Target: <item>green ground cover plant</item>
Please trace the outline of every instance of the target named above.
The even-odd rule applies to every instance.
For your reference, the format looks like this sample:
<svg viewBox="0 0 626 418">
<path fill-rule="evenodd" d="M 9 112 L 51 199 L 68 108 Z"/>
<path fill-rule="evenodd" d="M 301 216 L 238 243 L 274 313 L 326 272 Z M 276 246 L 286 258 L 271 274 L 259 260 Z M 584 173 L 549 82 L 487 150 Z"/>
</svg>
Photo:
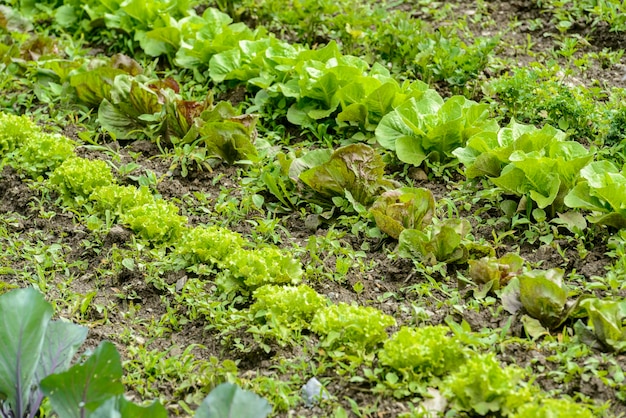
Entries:
<svg viewBox="0 0 626 418">
<path fill-rule="evenodd" d="M 0 100 L 0 305 L 29 293 L 28 309 L 8 309 L 1 317 L 6 371 L 22 364 L 9 355 L 22 346 L 11 330 L 40 311 L 48 327 L 79 331 L 63 370 L 44 378 L 25 376 L 26 384 L 0 386 L 0 414 L 8 416 L 333 416 L 623 416 L 626 389 L 621 362 L 624 346 L 623 226 L 620 201 L 623 85 L 616 65 L 624 54 L 606 27 L 619 32 L 618 4 L 535 2 L 527 10 L 508 2 L 337 2 L 222 1 L 215 3 L 148 1 L 78 3 L 71 1 L 5 2 L 0 7 L 0 84 L 6 93 Z M 44 328 L 36 330 L 42 348 L 52 348 Z M 89 351 L 74 357 L 83 342 Z M 32 373 L 35 354 L 24 371 Z"/>
</svg>

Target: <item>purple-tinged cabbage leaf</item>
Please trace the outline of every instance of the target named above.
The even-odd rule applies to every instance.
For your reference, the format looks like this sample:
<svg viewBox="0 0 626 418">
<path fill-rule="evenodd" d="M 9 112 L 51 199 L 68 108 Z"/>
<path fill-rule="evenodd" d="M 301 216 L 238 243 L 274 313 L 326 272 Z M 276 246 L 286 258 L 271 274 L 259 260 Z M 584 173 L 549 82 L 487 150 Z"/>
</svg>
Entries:
<svg viewBox="0 0 626 418">
<path fill-rule="evenodd" d="M 86 338 L 87 329 L 74 324 L 50 320 L 53 311 L 51 306 L 38 291 L 31 288 L 15 290 L 0 296 L 0 417 L 11 418 L 35 417 L 43 398 L 40 388 L 40 381 L 50 374 L 65 371 L 71 360 Z"/>
</svg>

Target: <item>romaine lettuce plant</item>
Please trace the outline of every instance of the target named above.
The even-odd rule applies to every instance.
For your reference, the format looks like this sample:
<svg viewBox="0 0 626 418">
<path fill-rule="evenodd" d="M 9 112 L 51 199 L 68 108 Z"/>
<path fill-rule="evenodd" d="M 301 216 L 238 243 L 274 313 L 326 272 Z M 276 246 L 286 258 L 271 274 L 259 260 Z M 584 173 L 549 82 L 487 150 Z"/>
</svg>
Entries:
<svg viewBox="0 0 626 418">
<path fill-rule="evenodd" d="M 565 196 L 575 185 L 581 169 L 593 158 L 593 153 L 577 142 L 565 140 L 565 133 L 546 124 L 541 130 L 533 126 L 521 124 L 512 119 L 508 126 L 500 129 L 496 135 L 478 135 L 468 140 L 467 145 L 454 151 L 454 155 L 465 165 L 467 177 L 488 176 L 493 183 L 509 194 L 529 197 L 540 208 L 551 207 L 553 214 L 564 208 L 563 200 Z"/>
<path fill-rule="evenodd" d="M 617 352 L 626 352 L 626 327 L 623 322 L 626 320 L 626 300 L 619 301 L 603 300 L 595 298 L 588 298 L 580 302 L 580 306 L 585 309 L 589 317 L 588 326 L 597 340 L 601 343 L 602 348 Z"/>
<path fill-rule="evenodd" d="M 379 229 L 397 240 L 404 229 L 410 229 L 421 230 L 431 222 L 435 208 L 435 202 L 432 194 L 429 190 L 422 188 L 411 188 L 407 187 L 388 191 L 379 196 L 368 211 L 373 215 Z"/>
<path fill-rule="evenodd" d="M 322 346 L 329 350 L 330 355 L 340 357 L 347 355 L 354 355 L 365 356 L 377 346 L 388 338 L 386 329 L 396 324 L 395 319 L 374 308 L 340 303 L 319 310 L 315 315 L 311 324 L 311 329 L 322 337 Z"/>
<path fill-rule="evenodd" d="M 337 196 L 344 197 L 348 191 L 354 200 L 368 207 L 382 193 L 395 187 L 395 183 L 384 178 L 384 164 L 378 151 L 364 144 L 353 144 L 339 148 L 326 158 L 327 154 L 315 153 L 318 164 L 301 172 L 290 170 L 290 174 L 299 174 L 299 179 L 322 196 L 329 198 Z"/>
<path fill-rule="evenodd" d="M 399 159 L 404 162 L 415 165 L 420 165 L 426 159 L 431 161 L 445 163 L 454 158 L 453 151 L 458 148 L 464 146 L 469 139 L 473 137 L 494 136 L 498 129 L 498 125 L 495 120 L 489 118 L 489 106 L 484 104 L 478 104 L 461 96 L 454 96 L 444 101 L 439 94 L 432 90 L 428 90 L 419 98 L 411 98 L 391 112 L 384 116 L 376 130 L 376 140 L 385 148 L 395 151 Z"/>
<path fill-rule="evenodd" d="M 465 239 L 471 228 L 469 221 L 462 219 L 449 219 L 440 223 L 430 225 L 423 230 L 411 229 L 406 229 L 401 232 L 399 236 L 399 244 L 398 251 L 401 257 L 416 259 L 428 264 L 434 265 L 438 262 L 444 262 L 449 264 L 456 263 L 462 263 L 468 260 L 469 252 Z"/>
<path fill-rule="evenodd" d="M 626 175 L 609 161 L 604 160 L 590 163 L 580 171 L 581 179 L 565 198 L 564 202 L 569 207 L 586 209 L 596 213 L 588 218 L 591 222 L 611 226 L 619 229 L 626 227 Z"/>
</svg>

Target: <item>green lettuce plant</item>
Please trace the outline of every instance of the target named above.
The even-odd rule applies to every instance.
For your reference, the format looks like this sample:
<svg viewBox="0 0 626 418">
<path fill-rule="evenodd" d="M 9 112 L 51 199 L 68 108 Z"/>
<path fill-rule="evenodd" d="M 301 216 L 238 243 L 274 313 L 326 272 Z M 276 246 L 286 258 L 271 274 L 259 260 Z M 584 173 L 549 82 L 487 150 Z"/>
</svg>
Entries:
<svg viewBox="0 0 626 418">
<path fill-rule="evenodd" d="M 411 229 L 420 230 L 431 222 L 435 208 L 435 202 L 432 194 L 429 190 L 422 188 L 412 188 L 407 187 L 388 191 L 379 196 L 372 205 L 369 210 L 373 216 L 379 229 L 397 240 L 404 229 Z"/>
<path fill-rule="evenodd" d="M 580 302 L 580 307 L 585 309 L 589 318 L 587 326 L 590 330 L 596 340 L 600 342 L 602 348 L 610 351 L 619 352 L 626 352 L 626 326 L 623 324 L 626 319 L 626 301 L 621 301 L 603 300 L 595 298 L 587 298 Z M 581 332 L 577 329 L 578 333 L 584 338 L 587 333 Z M 580 329 L 580 325 L 576 328 Z"/>
<path fill-rule="evenodd" d="M 241 41 L 252 41 L 265 33 L 262 29 L 254 32 L 243 23 L 233 23 L 232 18 L 216 9 L 208 7 L 200 17 L 189 17 L 181 26 L 182 36 L 180 49 L 177 51 L 175 60 L 176 64 L 185 68 L 189 68 L 199 72 L 208 68 L 213 57 L 220 53 L 224 53 L 236 50 Z M 225 67 L 222 71 L 217 71 L 215 63 L 211 72 L 215 75 L 223 76 L 222 80 L 226 79 L 228 71 Z M 227 57 L 216 58 L 216 62 L 229 62 Z M 237 64 L 233 57 L 229 57 Z"/>
<path fill-rule="evenodd" d="M 581 170 L 593 157 L 593 153 L 577 142 L 565 140 L 565 133 L 547 124 L 540 129 L 530 125 L 525 125 L 512 120 L 508 126 L 500 129 L 496 135 L 479 135 L 469 139 L 465 147 L 455 150 L 454 154 L 465 167 L 467 177 L 488 176 L 492 182 L 506 193 L 518 196 L 526 196 L 536 203 L 539 208 L 551 207 L 554 212 L 562 210 L 564 197 L 575 185 Z"/>
<path fill-rule="evenodd" d="M 564 202 L 570 208 L 580 208 L 592 211 L 594 214 L 588 217 L 591 222 L 614 227 L 620 229 L 626 227 L 626 176 L 611 162 L 604 160 L 590 163 L 580 171 L 581 180 L 576 185 L 565 197 Z"/>
<path fill-rule="evenodd" d="M 48 181 L 54 190 L 58 192 L 65 201 L 71 204 L 73 202 L 79 202 L 88 198 L 94 191 L 100 187 L 112 185 L 114 181 L 113 175 L 110 168 L 105 161 L 99 160 L 91 160 L 74 156 L 67 159 L 53 171 Z"/>
<path fill-rule="evenodd" d="M 340 357 L 347 355 L 357 355 L 364 356 L 371 353 L 373 349 L 388 338 L 386 329 L 396 324 L 395 319 L 372 307 L 365 307 L 340 303 L 319 310 L 315 315 L 311 324 L 311 330 L 322 337 L 322 346 L 329 350 L 329 354 Z"/>
<path fill-rule="evenodd" d="M 18 116 L 0 112 L 0 157 L 12 151 L 26 141 L 32 136 L 40 134 L 40 131 L 34 123 L 26 116 Z"/>
<path fill-rule="evenodd" d="M 154 204 L 155 198 L 148 187 L 143 186 L 138 188 L 134 186 L 122 186 L 115 184 L 99 187 L 91 193 L 90 200 L 94 202 L 94 207 L 96 211 L 102 214 L 110 214 L 114 220 L 126 213 L 132 208 L 147 205 Z"/>
<path fill-rule="evenodd" d="M 403 327 L 384 343 L 383 349 L 379 351 L 378 356 L 380 363 L 401 373 L 405 381 L 427 381 L 434 377 L 441 377 L 457 369 L 466 360 L 462 344 L 456 337 L 452 336 L 449 328 L 445 326 L 426 326 L 418 328 Z"/>
<path fill-rule="evenodd" d="M 221 227 L 198 227 L 184 231 L 181 238 L 176 242 L 174 253 L 176 268 L 188 268 L 201 263 L 216 269 L 219 273 L 216 281 L 221 291 L 225 294 L 231 296 L 239 293 L 248 294 L 253 290 L 267 284 L 286 284 L 295 285 L 300 281 L 303 273 L 300 261 L 287 252 L 274 247 L 264 247 L 254 248 L 238 234 Z"/>
<path fill-rule="evenodd" d="M 257 321 L 262 323 L 258 326 L 254 326 L 251 331 L 273 336 L 281 343 L 288 341 L 304 329 L 308 329 L 316 312 L 326 306 L 328 302 L 326 298 L 318 293 L 307 285 L 292 286 L 264 285 L 253 291 L 254 302 L 250 307 L 250 312 Z"/>
<path fill-rule="evenodd" d="M 576 403 L 568 399 L 540 399 L 520 406 L 514 414 L 510 415 L 511 418 L 568 418 L 573 417 L 588 418 L 592 418 L 596 416 L 587 406 Z"/>
<path fill-rule="evenodd" d="M 174 204 L 164 200 L 156 199 L 152 202 L 131 207 L 125 212 L 121 214 L 120 218 L 121 222 L 129 226 L 131 230 L 144 239 L 158 243 L 173 242 L 180 237 L 187 223 L 187 217 L 179 215 L 179 208 Z"/>
<path fill-rule="evenodd" d="M 428 85 L 418 80 L 410 84 L 399 85 L 397 81 L 389 76 L 388 70 L 379 64 L 374 64 L 368 76 L 361 76 L 356 78 L 350 83 L 340 88 L 336 94 L 339 101 L 341 111 L 336 118 L 339 128 L 352 126 L 357 127 L 362 131 L 374 132 L 383 117 L 410 97 L 420 97 L 428 89 Z"/>
<path fill-rule="evenodd" d="M 404 162 L 415 165 L 420 165 L 425 160 L 444 163 L 454 159 L 453 150 L 464 146 L 471 137 L 495 136 L 498 126 L 495 120 L 489 118 L 489 106 L 484 104 L 478 104 L 461 96 L 454 96 L 444 101 L 439 94 L 432 90 L 428 90 L 419 98 L 411 98 L 383 117 L 375 132 L 378 143 L 385 148 L 395 151 L 399 159 Z"/>
<path fill-rule="evenodd" d="M 471 229 L 469 221 L 462 219 L 450 219 L 436 224 L 430 225 L 422 230 L 412 229 L 404 229 L 399 236 L 399 244 L 398 251 L 401 257 L 416 259 L 429 264 L 436 264 L 437 262 L 454 263 L 462 263 L 468 260 L 469 254 L 469 250 L 465 239 Z"/>
<path fill-rule="evenodd" d="M 519 407 L 533 400 L 533 392 L 523 384 L 525 373 L 524 369 L 514 366 L 503 367 L 492 353 L 472 355 L 467 361 L 460 366 L 458 370 L 445 378 L 440 387 L 443 393 L 451 402 L 452 409 L 458 412 L 464 411 L 484 416 L 493 414 L 499 416 L 509 416 Z"/>
<path fill-rule="evenodd" d="M 64 136 L 56 134 L 49 134 L 41 132 L 37 133 L 33 132 L 21 142 L 19 147 L 13 158 L 13 165 L 31 178 L 35 178 L 53 171 L 66 160 L 74 155 L 75 142 Z"/>
</svg>

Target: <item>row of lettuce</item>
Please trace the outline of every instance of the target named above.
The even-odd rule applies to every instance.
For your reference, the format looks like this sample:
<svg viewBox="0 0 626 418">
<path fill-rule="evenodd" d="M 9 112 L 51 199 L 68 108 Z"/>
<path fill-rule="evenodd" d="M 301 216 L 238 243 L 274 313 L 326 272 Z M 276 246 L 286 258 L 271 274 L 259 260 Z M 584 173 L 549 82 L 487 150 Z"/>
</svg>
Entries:
<svg viewBox="0 0 626 418">
<path fill-rule="evenodd" d="M 399 83 L 381 64 L 370 66 L 361 58 L 344 55 L 334 42 L 315 50 L 287 43 L 232 22 L 229 17 L 214 9 L 207 9 L 202 16 L 185 16 L 196 31 L 176 28 L 195 39 L 181 38 L 178 53 L 194 55 L 195 60 L 177 58 L 178 65 L 207 73 L 215 83 L 233 80 L 246 82 L 249 88 L 258 89 L 253 106 L 246 111 L 264 111 L 265 103 L 281 103 L 289 121 L 297 125 L 313 127 L 312 123 L 333 118 L 339 128 L 352 129 L 355 134 L 351 141 L 363 142 L 373 137 L 381 147 L 394 153 L 401 162 L 416 166 L 429 165 L 442 166 L 463 164 L 467 178 L 486 178 L 505 193 L 528 199 L 552 217 L 568 208 L 584 209 L 596 212 L 590 221 L 619 228 L 626 224 L 623 190 L 626 178 L 620 168 L 608 160 L 594 161 L 595 151 L 567 138 L 563 132 L 548 125 L 540 129 L 512 121 L 503 128 L 491 116 L 491 106 L 456 96 L 445 99 L 421 81 Z M 252 141 L 256 116 L 241 115 L 226 102 L 213 105 L 210 97 L 203 101 L 184 100 L 185 87 L 170 79 L 157 79 L 132 59 L 117 54 L 113 58 L 100 60 L 40 59 L 36 66 L 48 76 L 53 75 L 59 85 L 71 87 L 71 92 L 87 107 L 98 108 L 98 121 L 106 131 L 119 138 L 129 138 L 142 134 L 180 144 L 202 145 L 210 154 L 228 162 L 259 160 L 258 153 Z M 150 31 L 139 28 L 134 32 L 151 39 Z M 20 56 L 19 48 L 13 48 L 6 56 Z M 203 33 L 211 27 L 211 37 Z"/>
<path fill-rule="evenodd" d="M 80 158 L 74 154 L 75 143 L 63 137 L 44 133 L 27 118 L 1 114 L 0 133 L 5 161 L 26 175 L 46 182 L 49 187 L 57 192 L 64 204 L 97 216 L 115 219 L 155 245 L 169 246 L 181 264 L 175 267 L 192 269 L 204 264 L 212 270 L 210 275 L 197 277 L 199 282 L 208 280 L 217 272 L 215 280 L 220 292 L 251 297 L 250 314 L 280 341 L 293 333 L 308 329 L 318 335 L 322 346 L 331 357 L 359 362 L 376 357 L 386 373 L 382 383 L 375 375 L 373 380 L 382 385 L 391 387 L 398 396 L 414 393 L 424 394 L 427 387 L 437 387 L 450 401 L 450 407 L 460 411 L 473 411 L 480 414 L 497 411 L 506 416 L 544 416 L 557 412 L 563 416 L 594 416 L 587 407 L 564 400 L 548 400 L 535 385 L 525 383 L 526 372 L 516 366 L 501 367 L 494 354 L 476 355 L 471 346 L 462 342 L 462 336 L 443 326 L 416 328 L 403 327 L 389 338 L 386 329 L 396 325 L 395 319 L 373 308 L 333 303 L 307 286 L 299 283 L 302 279 L 301 264 L 287 252 L 268 246 L 255 247 L 234 232 L 217 226 L 188 227 L 186 217 L 178 215 L 177 206 L 151 194 L 145 189 L 118 185 L 105 162 Z"/>
</svg>

